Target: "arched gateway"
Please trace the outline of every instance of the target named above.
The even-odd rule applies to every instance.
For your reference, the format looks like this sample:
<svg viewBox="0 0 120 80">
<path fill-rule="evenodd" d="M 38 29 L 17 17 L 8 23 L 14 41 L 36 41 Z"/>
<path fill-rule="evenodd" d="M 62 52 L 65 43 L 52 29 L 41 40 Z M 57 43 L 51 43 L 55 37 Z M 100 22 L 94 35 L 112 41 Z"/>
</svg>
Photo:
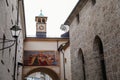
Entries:
<svg viewBox="0 0 120 80">
<path fill-rule="evenodd" d="M 54 71 L 51 69 L 43 67 L 39 67 L 39 68 L 28 69 L 27 73 L 25 75 L 24 73 L 23 80 L 25 80 L 26 77 L 33 73 L 37 72 L 41 72 L 49 75 L 52 79 L 53 80 L 60 80 L 58 74 Z"/>
</svg>

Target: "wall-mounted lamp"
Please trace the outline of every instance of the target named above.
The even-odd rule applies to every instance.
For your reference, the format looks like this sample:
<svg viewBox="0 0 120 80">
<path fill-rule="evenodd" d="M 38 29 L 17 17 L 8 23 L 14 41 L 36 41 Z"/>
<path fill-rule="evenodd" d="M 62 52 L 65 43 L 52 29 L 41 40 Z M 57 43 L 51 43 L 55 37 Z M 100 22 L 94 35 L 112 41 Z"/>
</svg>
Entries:
<svg viewBox="0 0 120 80">
<path fill-rule="evenodd" d="M 19 36 L 21 30 L 19 26 L 15 25 L 14 26 L 13 25 L 11 29 L 10 27 L 11 32 L 13 37 L 16 38 Z"/>
<path fill-rule="evenodd" d="M 0 39 L 1 40 L 2 40 L 0 43 L 4 44 L 10 42 L 12 42 L 12 44 L 7 46 L 8 47 L 4 47 L 4 45 L 0 50 L 2 50 L 12 47 L 15 43 L 17 37 L 18 37 L 21 30 L 19 27 L 20 26 L 15 25 L 14 26 L 13 25 L 11 29 L 10 27 L 11 34 L 12 32 L 12 37 L 16 38 L 15 39 L 15 40 L 6 39 L 5 37 L 1 38 Z"/>
</svg>

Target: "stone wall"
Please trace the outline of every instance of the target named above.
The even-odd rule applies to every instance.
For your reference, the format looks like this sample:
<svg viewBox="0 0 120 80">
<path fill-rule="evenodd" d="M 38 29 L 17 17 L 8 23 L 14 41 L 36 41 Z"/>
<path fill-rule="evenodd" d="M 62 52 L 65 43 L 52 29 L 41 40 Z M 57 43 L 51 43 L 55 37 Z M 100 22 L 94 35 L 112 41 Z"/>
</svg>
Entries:
<svg viewBox="0 0 120 80">
<path fill-rule="evenodd" d="M 17 12 L 18 8 L 17 4 L 17 0 L 0 0 L 0 42 L 4 41 L 3 38 L 7 39 L 14 40 L 14 39 L 11 34 L 10 29 L 11 27 L 17 23 Z M 13 80 L 14 63 L 15 59 L 14 57 L 15 53 L 15 43 L 14 46 L 11 47 L 4 50 L 0 50 L 0 80 Z M 19 24 L 18 22 L 19 26 L 23 29 L 22 30 L 18 39 L 18 44 L 17 49 L 18 47 L 17 54 L 18 52 L 17 59 L 17 63 L 18 65 L 18 62 L 20 62 L 22 63 L 23 45 L 23 40 L 25 36 L 26 35 L 22 33 L 24 32 L 25 34 L 25 29 L 24 27 L 26 26 L 22 26 L 25 24 L 20 24 L 24 22 L 23 18 L 24 19 L 23 15 L 25 14 L 21 15 L 19 15 Z M 16 65 L 16 80 L 18 77 L 18 80 L 21 80 L 22 76 L 22 71 L 21 73 L 22 69 L 21 68 L 23 67 Z M 5 47 L 10 45 L 14 42 L 9 42 L 5 43 L 0 43 L 0 49 L 4 47 L 3 46 Z M 20 10 L 20 13 L 24 13 L 24 12 Z M 20 2 L 22 2 L 21 0 Z"/>
<path fill-rule="evenodd" d="M 72 80 L 103 80 L 102 73 L 103 68 L 101 66 L 101 55 L 100 57 L 101 53 L 104 58 L 104 61 L 106 72 L 104 75 L 106 74 L 107 78 L 107 80 L 119 80 L 120 78 L 120 37 L 120 0 L 96 0 L 96 3 L 94 4 L 91 2 L 95 0 L 88 0 L 86 4 L 84 6 L 79 12 L 79 15 L 75 16 L 71 24 L 70 25 L 70 39 L 71 57 L 72 75 Z M 81 62 L 81 58 L 80 60 L 78 60 L 78 56 L 80 48 L 82 50 L 85 62 L 84 65 L 85 69 L 84 74 L 85 72 L 85 78 L 84 78 L 82 66 L 84 64 Z M 104 79 L 105 80 L 105 76 Z"/>
</svg>

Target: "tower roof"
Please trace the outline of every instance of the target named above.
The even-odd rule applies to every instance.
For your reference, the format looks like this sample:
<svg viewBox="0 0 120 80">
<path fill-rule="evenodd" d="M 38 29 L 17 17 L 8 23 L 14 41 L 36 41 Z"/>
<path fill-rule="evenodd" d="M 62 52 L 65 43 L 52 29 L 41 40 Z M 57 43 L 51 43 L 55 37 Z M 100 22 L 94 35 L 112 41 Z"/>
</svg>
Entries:
<svg viewBox="0 0 120 80">
<path fill-rule="evenodd" d="M 43 12 L 42 14 L 42 10 L 40 10 L 40 14 L 37 16 L 44 17 Z"/>
</svg>

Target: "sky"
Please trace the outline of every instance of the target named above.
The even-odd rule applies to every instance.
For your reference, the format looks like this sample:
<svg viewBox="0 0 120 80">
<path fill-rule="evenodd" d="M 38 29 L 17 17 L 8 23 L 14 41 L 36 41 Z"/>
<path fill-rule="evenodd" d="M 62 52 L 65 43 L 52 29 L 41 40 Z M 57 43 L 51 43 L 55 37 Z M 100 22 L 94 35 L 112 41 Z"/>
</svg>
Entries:
<svg viewBox="0 0 120 80">
<path fill-rule="evenodd" d="M 42 10 L 42 13 L 43 15 L 48 17 L 47 20 L 47 37 L 61 37 L 59 36 L 65 32 L 60 29 L 61 24 L 65 24 L 64 23 L 77 3 L 80 0 L 24 0 L 25 10 L 25 16 L 26 24 L 27 36 L 35 36 L 36 34 L 36 27 L 35 16 L 38 16 L 39 15 L 41 10 Z"/>
</svg>

